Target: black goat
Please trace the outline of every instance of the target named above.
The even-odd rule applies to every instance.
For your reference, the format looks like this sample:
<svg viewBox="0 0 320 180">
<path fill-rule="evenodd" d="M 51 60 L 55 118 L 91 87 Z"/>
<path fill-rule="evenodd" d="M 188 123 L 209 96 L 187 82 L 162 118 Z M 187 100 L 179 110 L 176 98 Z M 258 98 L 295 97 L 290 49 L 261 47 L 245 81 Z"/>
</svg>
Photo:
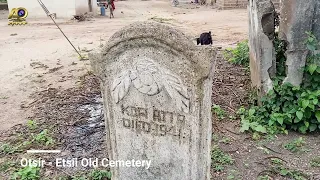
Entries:
<svg viewBox="0 0 320 180">
<path fill-rule="evenodd" d="M 202 45 L 207 45 L 212 44 L 212 40 L 211 31 L 207 32 L 209 33 L 205 32 L 207 33 L 202 33 L 200 36 L 200 38 L 197 38 L 197 45 L 201 44 Z"/>
</svg>

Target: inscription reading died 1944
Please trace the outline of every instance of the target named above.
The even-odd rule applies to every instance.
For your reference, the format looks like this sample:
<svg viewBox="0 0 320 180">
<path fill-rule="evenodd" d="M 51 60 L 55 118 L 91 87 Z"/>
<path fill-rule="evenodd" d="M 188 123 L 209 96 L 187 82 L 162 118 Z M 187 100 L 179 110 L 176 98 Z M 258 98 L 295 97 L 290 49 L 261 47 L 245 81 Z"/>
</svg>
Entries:
<svg viewBox="0 0 320 180">
<path fill-rule="evenodd" d="M 124 116 L 122 119 L 122 126 L 138 133 L 143 133 L 150 134 L 154 136 L 172 136 L 180 138 L 185 138 L 186 136 L 184 130 L 186 117 L 183 115 L 177 113 L 159 110 L 155 108 L 151 109 L 151 114 L 147 107 L 145 108 L 130 106 L 125 107 L 123 104 L 121 107 L 121 112 Z M 152 118 L 151 123 L 149 118 Z"/>
</svg>

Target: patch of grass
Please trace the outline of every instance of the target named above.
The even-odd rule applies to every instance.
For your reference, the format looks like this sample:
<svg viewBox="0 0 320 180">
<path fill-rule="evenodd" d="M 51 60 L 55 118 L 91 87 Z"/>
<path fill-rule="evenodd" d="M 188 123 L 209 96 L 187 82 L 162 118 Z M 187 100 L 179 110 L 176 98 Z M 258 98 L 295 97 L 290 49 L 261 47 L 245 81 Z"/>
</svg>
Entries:
<svg viewBox="0 0 320 180">
<path fill-rule="evenodd" d="M 234 163 L 234 159 L 231 158 L 231 156 L 223 152 L 218 146 L 214 146 L 211 153 L 212 164 L 214 171 L 223 171 L 226 165 L 232 165 Z"/>
<path fill-rule="evenodd" d="M 98 170 L 93 170 L 89 175 L 90 179 L 93 180 L 110 180 L 112 175 L 110 171 Z"/>
<path fill-rule="evenodd" d="M 213 105 L 212 110 L 219 120 L 223 120 L 225 118 L 225 114 L 226 114 L 224 110 L 218 105 Z"/>
<path fill-rule="evenodd" d="M 30 130 L 34 130 L 38 128 L 38 127 L 37 123 L 33 120 L 28 120 L 27 122 L 27 126 Z"/>
<path fill-rule="evenodd" d="M 39 180 L 40 178 L 40 169 L 39 167 L 31 166 L 27 166 L 18 170 L 12 175 L 11 179 L 14 180 Z"/>
<path fill-rule="evenodd" d="M 295 139 L 288 143 L 284 144 L 284 148 L 293 153 L 295 153 L 299 151 L 302 151 L 302 149 L 305 144 L 305 142 L 303 138 L 301 137 L 296 139 Z"/>
<path fill-rule="evenodd" d="M 2 154 L 6 155 L 11 154 L 13 154 L 17 152 L 21 152 L 20 147 L 21 146 L 13 146 L 9 144 L 5 143 L 6 144 L 1 144 L 0 149 L 0 155 Z"/>
<path fill-rule="evenodd" d="M 213 134 L 212 137 L 212 141 L 217 142 L 219 141 L 219 137 L 217 135 Z"/>
<path fill-rule="evenodd" d="M 276 175 L 284 177 L 291 179 L 298 180 L 307 180 L 309 179 L 309 175 L 297 170 L 288 168 L 283 165 L 283 161 L 281 159 L 275 158 L 271 158 L 270 161 L 271 159 L 270 167 L 262 174 L 258 177 L 259 180 L 263 180 L 274 179 L 269 177 L 271 176 L 269 175 Z M 265 174 L 266 173 L 268 174 Z M 272 174 L 269 174 L 270 173 Z"/>
<path fill-rule="evenodd" d="M 49 134 L 47 129 L 44 130 L 40 133 L 34 136 L 34 141 L 38 143 L 38 144 L 47 145 L 47 146 L 53 144 L 54 144 L 54 140 L 53 139 Z"/>
<path fill-rule="evenodd" d="M 7 172 L 10 168 L 14 167 L 15 163 L 11 161 L 5 161 L 7 162 L 3 162 L 1 165 L 0 163 L 0 172 Z"/>
<path fill-rule="evenodd" d="M 249 51 L 248 40 L 246 40 L 239 43 L 238 43 L 236 48 L 229 48 L 225 50 L 223 54 L 225 59 L 229 61 L 230 63 L 235 64 L 241 65 L 247 68 L 249 67 L 250 58 L 249 57 Z"/>
<path fill-rule="evenodd" d="M 287 168 L 282 167 L 278 170 L 280 170 L 279 173 L 281 176 L 286 177 L 293 178 L 295 180 L 307 180 L 308 178 L 309 177 L 305 174 L 301 172 L 296 170 L 292 170 Z"/>
<path fill-rule="evenodd" d="M 281 159 L 275 158 L 271 158 L 271 163 L 275 165 L 283 165 L 283 161 Z"/>
<path fill-rule="evenodd" d="M 311 167 L 320 167 L 320 156 L 315 157 L 314 159 L 312 159 L 310 163 Z"/>
<path fill-rule="evenodd" d="M 223 137 L 219 142 L 219 143 L 230 144 L 231 140 L 229 137 Z"/>
<path fill-rule="evenodd" d="M 235 170 L 230 170 L 228 173 L 227 180 L 234 180 L 239 179 L 238 176 L 239 176 L 239 172 Z"/>
<path fill-rule="evenodd" d="M 87 177 L 83 176 L 76 176 L 71 178 L 73 179 L 71 180 L 87 180 Z"/>
</svg>

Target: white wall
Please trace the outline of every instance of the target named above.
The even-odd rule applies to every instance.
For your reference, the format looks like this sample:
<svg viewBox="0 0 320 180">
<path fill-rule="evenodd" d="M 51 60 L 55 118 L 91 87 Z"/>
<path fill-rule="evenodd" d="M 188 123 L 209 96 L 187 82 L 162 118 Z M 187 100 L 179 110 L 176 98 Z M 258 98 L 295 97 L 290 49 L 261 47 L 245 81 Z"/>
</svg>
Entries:
<svg viewBox="0 0 320 180">
<path fill-rule="evenodd" d="M 76 14 L 82 14 L 86 12 L 89 12 L 89 9 L 88 0 L 76 0 L 75 4 L 76 10 Z"/>
<path fill-rule="evenodd" d="M 76 0 L 42 0 L 42 1 L 46 6 L 50 13 L 56 13 L 58 19 L 59 18 L 72 18 L 76 13 L 76 9 L 75 11 Z M 39 4 L 37 0 L 8 0 L 8 5 L 10 10 L 13 8 L 23 7 L 27 9 L 29 13 L 28 18 L 45 18 L 47 17 L 44 11 Z"/>
<path fill-rule="evenodd" d="M 89 12 L 89 0 L 75 0 L 76 2 L 76 14 L 82 14 L 86 12 Z M 96 14 L 97 4 L 97 0 L 91 0 L 92 11 L 94 14 L 94 15 Z"/>
</svg>

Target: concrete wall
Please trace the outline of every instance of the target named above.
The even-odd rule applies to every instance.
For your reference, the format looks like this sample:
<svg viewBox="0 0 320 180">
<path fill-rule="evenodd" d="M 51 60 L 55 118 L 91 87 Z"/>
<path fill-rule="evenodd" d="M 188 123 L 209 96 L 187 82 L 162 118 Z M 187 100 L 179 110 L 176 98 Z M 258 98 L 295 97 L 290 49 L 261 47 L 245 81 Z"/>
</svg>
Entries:
<svg viewBox="0 0 320 180">
<path fill-rule="evenodd" d="M 92 12 L 94 16 L 95 15 L 97 14 L 97 0 L 76 0 L 75 4 L 76 12 L 77 15 L 82 14 L 88 12 Z M 91 7 L 90 9 L 90 5 L 91 3 Z"/>
<path fill-rule="evenodd" d="M 88 0 L 76 0 L 75 5 L 76 10 L 76 14 L 82 14 L 86 12 L 89 12 L 89 5 Z"/>
<path fill-rule="evenodd" d="M 75 6 L 76 2 L 76 0 L 42 0 L 42 1 L 46 6 L 51 13 L 56 13 L 58 19 L 59 18 L 70 18 L 74 15 L 76 14 Z M 37 0 L 8 0 L 8 5 L 10 10 L 13 8 L 23 7 L 27 9 L 29 13 L 28 19 L 29 18 L 45 18 L 47 17 L 45 13 L 39 4 Z"/>
<path fill-rule="evenodd" d="M 243 8 L 247 8 L 248 2 L 248 0 L 216 0 L 216 5 L 221 9 L 230 9 Z M 278 8 L 280 3 L 280 0 L 272 0 L 272 1 L 274 4 L 276 8 Z"/>
</svg>

